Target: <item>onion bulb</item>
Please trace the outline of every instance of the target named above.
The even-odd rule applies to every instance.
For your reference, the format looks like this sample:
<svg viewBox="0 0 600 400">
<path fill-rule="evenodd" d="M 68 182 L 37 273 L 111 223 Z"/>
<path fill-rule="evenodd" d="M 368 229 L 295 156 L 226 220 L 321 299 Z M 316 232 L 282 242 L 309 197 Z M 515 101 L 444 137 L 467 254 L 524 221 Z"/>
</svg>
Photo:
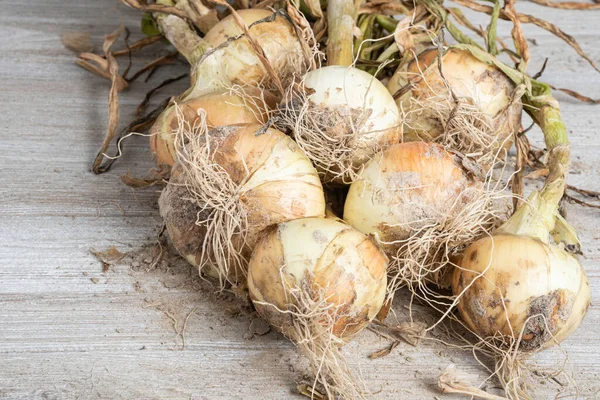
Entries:
<svg viewBox="0 0 600 400">
<path fill-rule="evenodd" d="M 541 193 L 534 191 L 525 204 L 519 208 L 511 218 L 490 236 L 481 239 L 468 246 L 458 260 L 452 275 L 452 289 L 458 309 L 466 327 L 477 335 L 477 347 L 495 359 L 496 367 L 494 373 L 499 379 L 509 399 L 532 398 L 528 384 L 532 373 L 528 366 L 527 357 L 532 353 L 558 344 L 575 331 L 582 321 L 590 305 L 590 286 L 584 270 L 576 258 L 561 247 L 549 243 L 549 230 L 555 229 L 558 222 L 572 232 L 568 236 L 576 237 L 574 230 L 558 214 L 558 203 L 564 192 L 564 181 L 558 180 L 547 182 Z M 563 374 L 567 379 L 571 379 L 569 374 Z"/>
<path fill-rule="evenodd" d="M 474 184 L 461 167 L 456 157 L 436 144 L 420 142 L 411 142 L 394 145 L 365 165 L 358 181 L 352 184 L 346 199 L 344 210 L 344 219 L 350 224 L 365 233 L 374 233 L 383 242 L 392 242 L 407 239 L 413 231 L 425 226 L 443 215 L 459 197 L 460 193 Z M 469 199 L 462 199 L 463 203 Z"/>
<path fill-rule="evenodd" d="M 204 120 L 201 131 L 178 130 L 177 161 L 174 166 L 171 180 L 159 199 L 160 211 L 172 241 L 181 255 L 203 272 L 219 279 L 222 288 L 226 283 L 243 285 L 246 275 L 248 258 L 258 239 L 260 232 L 271 225 L 298 218 L 325 216 L 325 203 L 323 190 L 316 171 L 304 154 L 290 138 L 279 131 L 258 124 L 226 126 L 208 130 Z"/>
<path fill-rule="evenodd" d="M 459 297 L 458 308 L 466 325 L 480 337 L 487 338 L 499 335 L 520 341 L 519 350 L 534 351 L 555 345 L 571 334 L 580 324 L 590 304 L 590 286 L 584 270 L 576 258 L 565 250 L 548 242 L 548 229 L 537 217 L 527 220 L 527 215 L 532 213 L 532 204 L 541 204 L 542 199 L 535 192 L 511 219 L 491 236 L 483 238 L 469 246 L 460 257 L 452 277 L 452 291 Z M 528 225 L 523 232 L 523 223 Z"/>
<path fill-rule="evenodd" d="M 279 13 L 263 9 L 245 9 L 237 11 L 237 15 L 246 26 L 251 37 L 259 48 L 253 47 L 235 17 L 231 15 L 218 22 L 206 35 L 203 40 L 205 50 L 192 59 L 192 75 L 193 85 L 185 94 L 185 98 L 191 98 L 217 90 L 227 89 L 236 86 L 260 86 L 273 88 L 273 80 L 279 80 L 285 87 L 291 80 L 293 75 L 302 75 L 311 63 L 310 56 L 304 51 L 294 25 Z M 271 72 L 266 69 L 265 62 L 272 68 Z"/>
<path fill-rule="evenodd" d="M 162 112 L 150 130 L 150 148 L 155 157 L 157 164 L 173 165 L 176 158 L 175 132 L 179 129 L 180 125 L 194 126 L 200 119 L 201 110 L 208 128 L 210 129 L 222 126 L 256 123 L 265 123 L 268 118 L 268 109 L 274 107 L 275 103 L 274 97 L 267 91 L 260 92 L 256 89 L 249 89 L 235 93 L 212 93 L 170 106 Z"/>
<path fill-rule="evenodd" d="M 281 114 L 282 125 L 293 133 L 293 137 L 311 160 L 319 172 L 324 182 L 349 183 L 355 179 L 357 170 L 379 150 L 398 142 L 401 134 L 399 111 L 391 95 L 380 81 L 368 73 L 352 67 L 336 66 L 327 66 L 307 73 L 304 77 L 302 84 L 292 87 L 286 98 L 286 105 Z"/>
<path fill-rule="evenodd" d="M 499 69 L 476 58 L 469 51 L 451 48 L 443 53 L 441 61 L 442 71 L 440 75 L 438 63 L 438 49 L 427 50 L 398 71 L 388 84 L 388 88 L 393 94 L 407 85 L 411 85 L 408 94 L 400 97 L 398 104 L 402 111 L 404 120 L 404 140 L 436 141 L 465 154 L 473 154 L 481 164 L 490 166 L 497 157 L 503 157 L 512 144 L 513 134 L 519 130 L 521 121 L 522 109 L 520 98 L 523 92 Z"/>
<path fill-rule="evenodd" d="M 318 383 L 324 386 L 330 399 L 335 394 L 343 396 L 354 389 L 347 372 L 342 369 L 344 364 L 338 349 L 364 328 L 374 319 L 381 308 L 385 299 L 387 259 L 374 242 L 357 230 L 337 220 L 328 218 L 305 218 L 282 223 L 266 232 L 257 245 L 250 260 L 248 274 L 248 285 L 250 296 L 259 314 L 278 330 L 298 345 L 311 362 Z"/>
<path fill-rule="evenodd" d="M 442 276 L 441 271 L 454 252 L 489 230 L 495 221 L 492 205 L 496 192 L 484 190 L 483 184 L 465 172 L 458 157 L 444 149 L 441 145 L 422 142 L 408 142 L 395 145 L 380 153 L 364 166 L 359 178 L 350 187 L 344 206 L 344 220 L 364 233 L 373 234 L 391 259 L 390 268 L 392 291 L 402 284 L 422 284 L 426 278 L 434 279 L 434 275 Z"/>
<path fill-rule="evenodd" d="M 569 336 L 580 324 L 590 303 L 590 286 L 583 268 L 572 255 L 556 246 L 548 245 L 535 238 L 505 234 L 498 234 L 478 240 L 466 249 L 453 274 L 452 287 L 455 294 L 463 293 L 457 306 L 463 319 L 469 328 L 482 337 L 492 337 L 499 334 L 517 339 L 522 334 L 520 349 L 527 351 L 551 346 Z"/>
</svg>

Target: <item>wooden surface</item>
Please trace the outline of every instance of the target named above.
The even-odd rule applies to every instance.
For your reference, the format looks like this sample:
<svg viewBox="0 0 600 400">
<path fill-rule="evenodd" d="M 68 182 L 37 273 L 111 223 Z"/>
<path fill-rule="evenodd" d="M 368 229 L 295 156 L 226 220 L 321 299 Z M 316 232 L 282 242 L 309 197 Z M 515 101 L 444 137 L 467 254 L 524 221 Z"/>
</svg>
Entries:
<svg viewBox="0 0 600 400">
<path fill-rule="evenodd" d="M 132 138 L 125 155 L 107 175 L 95 176 L 88 170 L 105 130 L 108 83 L 74 65 L 74 55 L 63 47 L 59 38 L 64 32 L 89 31 L 98 50 L 103 36 L 122 23 L 132 28 L 132 39 L 138 38 L 139 14 L 109 1 L 41 0 L 24 1 L 2 0 L 0 18 L 0 340 L 0 398 L 21 399 L 171 398 L 176 399 L 273 399 L 298 398 L 293 394 L 294 382 L 305 366 L 290 343 L 277 334 L 253 335 L 260 324 L 227 297 L 213 295 L 188 267 L 174 261 L 154 267 L 145 262 L 152 258 L 151 249 L 138 250 L 154 241 L 161 222 L 156 208 L 157 189 L 132 191 L 120 182 L 119 175 L 129 170 L 140 177 L 152 166 L 146 138 Z M 440 395 L 435 385 L 439 372 L 452 362 L 458 365 L 470 383 L 478 384 L 486 373 L 468 354 L 427 341 L 417 349 L 402 343 L 391 355 L 371 362 L 366 356 L 389 343 L 367 330 L 343 351 L 381 399 L 431 399 Z M 600 211 L 570 205 L 569 218 L 582 237 L 585 266 L 593 288 L 592 308 L 582 326 L 565 343 L 579 385 L 581 398 L 598 398 L 600 363 Z M 597 135 L 600 118 L 600 106 L 589 106 L 558 94 L 573 146 L 573 166 L 569 183 L 599 191 L 600 140 Z M 539 69 L 544 56 L 550 59 L 544 78 L 551 83 L 600 97 L 600 76 L 560 40 L 539 29 L 527 27 L 526 34 L 537 41 L 532 47 L 532 71 Z M 554 21 L 576 38 L 596 62 L 600 62 L 600 11 L 578 12 L 549 9 L 521 2 L 517 9 Z M 169 75 L 186 71 L 182 64 L 160 72 L 148 83 L 138 82 L 120 98 L 123 121 L 129 121 L 146 91 Z M 105 273 L 90 249 L 114 246 L 122 251 L 136 253 Z M 542 365 L 550 365 L 562 358 L 560 352 L 550 350 L 535 357 Z M 560 386 L 550 383 L 536 393 L 539 399 L 553 398 Z M 185 81 L 161 91 L 160 99 L 185 89 Z M 147 49 L 135 67 L 157 56 L 156 49 Z M 504 38 L 510 33 L 506 23 L 498 28 Z M 402 319 L 402 300 L 394 306 Z M 480 16 L 474 19 L 485 26 L 485 18 Z"/>
</svg>

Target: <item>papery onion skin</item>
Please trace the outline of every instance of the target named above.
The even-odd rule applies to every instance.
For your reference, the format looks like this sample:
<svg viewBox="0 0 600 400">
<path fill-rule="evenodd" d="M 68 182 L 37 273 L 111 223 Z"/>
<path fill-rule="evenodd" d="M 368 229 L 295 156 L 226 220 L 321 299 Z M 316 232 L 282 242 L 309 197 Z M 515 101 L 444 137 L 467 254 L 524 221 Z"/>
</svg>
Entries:
<svg viewBox="0 0 600 400">
<path fill-rule="evenodd" d="M 503 148 L 508 149 L 512 144 L 512 136 L 520 127 L 522 111 L 521 101 L 513 101 L 512 97 L 515 90 L 515 84 L 497 68 L 477 59 L 468 51 L 450 48 L 442 57 L 442 73 L 447 84 L 458 99 L 467 101 L 477 106 L 480 111 L 486 114 L 492 119 L 505 111 L 505 116 L 495 119 L 492 126 Z M 431 49 L 425 51 L 409 64 L 404 72 L 396 76 L 387 86 L 393 94 L 408 83 L 412 84 L 411 94 L 414 98 L 422 100 L 449 92 L 439 72 L 437 61 L 438 49 Z M 441 121 L 435 117 L 435 111 L 421 110 L 404 129 L 404 140 L 434 140 L 444 133 L 444 124 L 448 121 Z M 401 98 L 398 104 L 408 114 L 414 106 L 409 99 Z"/>
<path fill-rule="evenodd" d="M 246 90 L 245 96 L 257 96 L 255 101 L 250 101 L 236 94 L 224 93 L 214 93 L 191 99 L 176 105 L 170 106 L 160 115 L 150 130 L 150 148 L 158 165 L 166 164 L 172 166 L 176 160 L 175 133 L 182 122 L 193 126 L 199 119 L 199 114 L 202 110 L 206 116 L 206 123 L 208 128 L 232 125 L 258 123 L 265 123 L 268 118 L 267 109 L 275 106 L 275 99 L 267 92 L 260 93 L 256 90 Z M 259 99 L 261 94 L 263 99 Z"/>
<path fill-rule="evenodd" d="M 213 160 L 224 169 L 234 183 L 238 185 L 239 203 L 231 207 L 244 207 L 247 223 L 243 244 L 240 235 L 232 237 L 231 241 L 243 256 L 248 258 L 259 237 L 260 232 L 271 225 L 297 218 L 325 216 L 325 201 L 322 187 L 316 171 L 304 154 L 290 138 L 276 129 L 265 129 L 259 124 L 223 127 L 216 129 L 223 132 L 217 133 L 211 130 L 212 144 L 216 149 Z M 194 197 L 187 191 L 185 180 L 180 171 L 180 166 L 176 162 L 170 184 L 164 190 L 159 200 L 160 211 L 172 240 L 178 252 L 193 265 L 198 266 L 202 258 L 206 229 L 200 221 L 210 216 L 210 207 L 203 210 L 199 205 L 190 200 Z M 205 271 L 212 276 L 218 275 L 214 267 Z M 235 271 L 238 282 L 246 271 Z"/>
<path fill-rule="evenodd" d="M 349 340 L 373 320 L 381 308 L 385 299 L 387 258 L 369 238 L 355 229 L 334 219 L 316 218 L 306 218 L 283 223 L 269 230 L 256 246 L 249 265 L 248 283 L 249 293 L 259 314 L 280 331 L 293 340 L 296 338 L 290 314 L 277 311 L 275 307 L 281 310 L 289 310 L 294 298 L 290 294 L 288 288 L 299 289 L 310 295 L 324 289 L 327 303 L 339 306 L 332 314 L 332 334 L 345 341 Z"/>
<path fill-rule="evenodd" d="M 358 126 L 357 122 L 348 118 L 344 126 L 338 126 L 331 128 L 344 134 L 348 135 L 352 133 L 352 129 L 359 128 L 357 140 L 353 147 L 351 163 L 355 167 L 359 167 L 367 161 L 375 152 L 398 142 L 401 136 L 401 123 L 398 109 L 391 95 L 380 81 L 364 71 L 352 67 L 334 66 L 328 66 L 308 72 L 305 76 L 303 83 L 308 92 L 308 100 L 313 106 L 326 109 L 345 108 L 367 113 L 367 117 L 362 126 Z M 326 134 L 334 135 L 333 131 Z"/>
<path fill-rule="evenodd" d="M 568 337 L 581 323 L 590 304 L 590 286 L 584 270 L 573 256 L 555 246 L 546 244 L 532 237 L 502 234 L 483 238 L 468 247 L 460 258 L 452 276 L 452 290 L 455 295 L 462 294 L 458 304 L 458 309 L 467 326 L 477 334 L 485 338 L 500 334 L 517 339 L 523 333 L 519 349 L 526 351 L 533 351 L 552 346 Z M 484 276 L 477 278 L 482 272 Z"/>
<path fill-rule="evenodd" d="M 374 234 L 382 243 L 407 239 L 414 230 L 435 222 L 451 208 L 465 189 L 476 184 L 464 171 L 455 156 L 436 144 L 420 142 L 408 142 L 395 145 L 377 155 L 365 165 L 359 179 L 350 186 L 344 207 L 344 220 L 364 233 Z M 457 201 L 467 202 L 469 198 L 461 198 Z"/>
<path fill-rule="evenodd" d="M 248 39 L 244 37 L 234 39 L 243 32 L 232 15 L 222 20 L 209 31 L 204 38 L 205 42 L 214 47 L 193 67 L 192 73 L 195 78 L 195 84 L 185 96 L 192 97 L 215 90 L 221 90 L 235 85 L 248 86 L 254 86 L 265 83 L 271 79 L 268 75 L 254 48 L 250 44 Z M 266 58 L 281 81 L 286 84 L 290 81 L 293 75 L 304 73 L 308 65 L 294 26 L 282 16 L 266 9 L 244 9 L 236 12 L 249 28 L 249 32 L 263 52 Z"/>
</svg>

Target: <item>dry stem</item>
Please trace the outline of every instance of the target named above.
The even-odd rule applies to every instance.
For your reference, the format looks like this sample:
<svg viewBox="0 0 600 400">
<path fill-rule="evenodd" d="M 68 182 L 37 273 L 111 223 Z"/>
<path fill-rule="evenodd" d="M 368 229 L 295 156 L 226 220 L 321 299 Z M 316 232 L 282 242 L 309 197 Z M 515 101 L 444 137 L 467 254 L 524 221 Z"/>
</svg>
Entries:
<svg viewBox="0 0 600 400">
<path fill-rule="evenodd" d="M 355 7 L 353 0 L 329 0 L 327 8 L 328 38 L 326 52 L 328 65 L 335 65 L 348 66 L 352 65 L 354 59 L 353 48 L 355 23 L 357 15 L 357 7 Z"/>
<path fill-rule="evenodd" d="M 122 26 L 110 34 L 105 36 L 105 40 L 103 45 L 103 49 L 106 59 L 106 66 L 105 70 L 109 75 L 111 79 L 111 88 L 109 93 L 108 106 L 108 111 L 109 119 L 107 132 L 100 150 L 94 160 L 92 167 L 93 172 L 98 174 L 104 172 L 101 164 L 105 157 L 105 153 L 113 139 L 116 136 L 119 122 L 119 108 L 118 91 L 124 88 L 123 83 L 124 79 L 119 74 L 118 64 L 115 57 L 111 54 L 111 48 L 124 31 Z"/>
<path fill-rule="evenodd" d="M 517 14 L 516 16 L 521 23 L 531 23 L 555 35 L 564 41 L 577 52 L 577 54 L 583 58 L 596 70 L 600 72 L 600 68 L 595 63 L 583 50 L 574 38 L 553 24 L 549 22 L 528 14 Z M 486 5 L 479 4 L 472 0 L 454 0 L 457 4 L 474 10 L 479 12 L 483 12 L 489 14 L 493 13 L 493 8 Z M 511 19 L 504 10 L 500 10 L 499 18 L 505 20 L 509 20 Z"/>
</svg>

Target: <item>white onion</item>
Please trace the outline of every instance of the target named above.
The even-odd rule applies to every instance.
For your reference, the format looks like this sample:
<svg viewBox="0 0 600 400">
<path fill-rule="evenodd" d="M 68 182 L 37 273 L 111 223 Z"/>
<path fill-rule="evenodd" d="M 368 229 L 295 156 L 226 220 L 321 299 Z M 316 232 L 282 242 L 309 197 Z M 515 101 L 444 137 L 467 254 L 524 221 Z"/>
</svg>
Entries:
<svg viewBox="0 0 600 400">
<path fill-rule="evenodd" d="M 590 303 L 590 286 L 584 270 L 575 257 L 557 246 L 549 243 L 548 224 L 553 221 L 556 208 L 534 192 L 510 219 L 491 236 L 483 238 L 469 246 L 460 257 L 452 277 L 452 289 L 454 294 L 459 297 L 458 308 L 463 319 L 468 327 L 482 338 L 501 336 L 520 341 L 518 349 L 525 351 L 533 351 L 552 346 L 562 341 L 578 327 L 585 315 Z"/>
<path fill-rule="evenodd" d="M 382 306 L 385 295 L 386 269 L 387 262 L 386 258 L 376 245 L 365 235 L 344 223 L 328 218 L 311 218 L 309 219 L 298 219 L 280 224 L 264 236 L 256 247 L 249 265 L 248 283 L 250 294 L 259 312 L 278 329 L 294 340 L 296 334 L 293 330 L 293 325 L 287 320 L 294 317 L 273 310 L 286 310 L 293 306 L 293 301 L 288 291 L 295 289 L 308 290 L 307 295 L 317 295 L 322 290 L 325 296 L 322 300 L 342 307 L 333 313 L 333 322 L 332 333 L 336 336 L 348 340 L 365 327 L 377 314 Z"/>
<path fill-rule="evenodd" d="M 359 179 L 350 186 L 344 208 L 344 220 L 364 233 L 373 234 L 383 243 L 388 243 L 405 240 L 415 231 L 442 219 L 458 200 L 463 206 L 472 199 L 461 195 L 467 188 L 474 186 L 474 181 L 466 175 L 455 156 L 443 149 L 440 145 L 421 142 L 410 142 L 394 145 L 384 152 L 377 155 L 365 165 Z"/>
<path fill-rule="evenodd" d="M 461 297 L 458 307 L 462 317 L 468 327 L 482 337 L 492 337 L 499 333 L 516 339 L 522 334 L 520 349 L 526 351 L 552 346 L 566 338 L 579 326 L 590 304 L 590 287 L 583 268 L 573 256 L 557 247 L 546 244 L 535 238 L 500 234 L 482 239 L 473 244 L 464 252 L 453 275 L 452 286 L 454 294 L 459 294 L 471 285 Z"/>
<path fill-rule="evenodd" d="M 401 134 L 399 114 L 398 109 L 392 97 L 383 84 L 370 74 L 352 67 L 329 66 L 311 71 L 305 75 L 302 87 L 288 96 L 288 104 L 283 114 L 285 126 L 292 131 L 295 139 L 314 164 L 326 182 L 347 183 L 355 178 L 355 172 L 379 150 L 398 142 Z"/>
<path fill-rule="evenodd" d="M 508 207 L 502 188 L 488 186 L 466 172 L 459 157 L 447 151 L 440 144 L 420 142 L 408 142 L 392 146 L 366 164 L 358 179 L 350 187 L 344 206 L 344 220 L 364 233 L 374 235 L 390 259 L 389 274 L 390 296 L 400 287 L 405 286 L 436 308 L 436 298 L 444 297 L 426 285 L 432 283 L 439 287 L 449 287 L 450 260 L 475 240 L 489 233 L 501 221 L 505 220 Z"/>
</svg>

